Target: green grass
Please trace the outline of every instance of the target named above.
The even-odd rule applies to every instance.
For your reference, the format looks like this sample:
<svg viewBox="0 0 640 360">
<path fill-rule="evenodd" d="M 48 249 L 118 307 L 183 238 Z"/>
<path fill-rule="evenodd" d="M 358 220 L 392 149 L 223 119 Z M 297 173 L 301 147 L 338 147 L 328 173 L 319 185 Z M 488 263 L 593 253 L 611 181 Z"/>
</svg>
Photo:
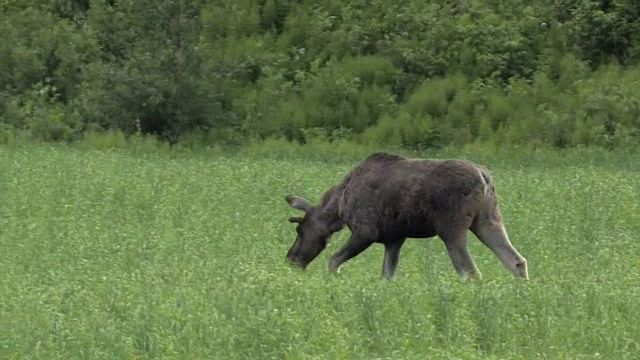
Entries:
<svg viewBox="0 0 640 360">
<path fill-rule="evenodd" d="M 637 155 L 607 153 L 595 150 L 577 150 L 565 153 L 444 151 L 422 155 L 436 157 L 464 157 L 486 164 L 492 171 L 509 234 L 515 246 L 529 261 L 531 281 L 516 281 L 472 235 L 471 248 L 484 280 L 467 283 L 459 281 L 440 240 L 412 240 L 404 246 L 397 275 L 391 283 L 381 279 L 382 247 L 376 245 L 344 265 L 339 274 L 327 274 L 327 258 L 347 239 L 348 229 L 336 235 L 329 247 L 304 273 L 286 265 L 285 254 L 294 239 L 294 227 L 285 220 L 297 212 L 287 207 L 283 196 L 293 192 L 316 202 L 324 190 L 342 178 L 364 153 L 329 152 L 321 156 L 311 150 L 245 151 L 241 154 L 217 152 L 194 154 L 163 152 L 100 151 L 49 146 L 0 147 L 0 357 L 9 359 L 146 358 L 202 359 L 531 359 L 635 359 L 640 351 L 640 228 L 638 200 L 640 162 Z"/>
</svg>

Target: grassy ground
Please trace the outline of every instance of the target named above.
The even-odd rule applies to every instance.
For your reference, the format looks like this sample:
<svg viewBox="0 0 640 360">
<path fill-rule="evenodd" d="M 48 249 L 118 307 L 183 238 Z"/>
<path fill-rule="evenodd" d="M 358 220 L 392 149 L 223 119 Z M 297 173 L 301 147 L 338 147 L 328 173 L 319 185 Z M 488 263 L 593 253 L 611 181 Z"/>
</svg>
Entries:
<svg viewBox="0 0 640 360">
<path fill-rule="evenodd" d="M 563 153 L 438 152 L 423 155 L 437 157 L 467 157 L 491 168 L 511 241 L 529 261 L 530 282 L 515 280 L 471 234 L 471 250 L 484 278 L 476 283 L 459 282 L 439 239 L 408 241 L 403 250 L 399 270 L 392 283 L 381 280 L 382 247 L 376 245 L 343 266 L 339 274 L 327 274 L 327 258 L 347 239 L 348 229 L 337 235 L 324 253 L 304 273 L 285 265 L 285 253 L 294 240 L 294 227 L 285 220 L 297 212 L 287 207 L 283 196 L 291 192 L 317 201 L 325 189 L 339 180 L 365 153 L 339 151 L 322 155 L 312 151 L 281 150 L 264 153 L 193 155 L 30 146 L 0 148 L 0 353 L 2 358 L 71 359 L 75 358 L 278 359 L 525 359 L 636 358 L 640 350 L 640 257 L 638 197 L 640 162 L 637 157 L 586 150 Z"/>
</svg>

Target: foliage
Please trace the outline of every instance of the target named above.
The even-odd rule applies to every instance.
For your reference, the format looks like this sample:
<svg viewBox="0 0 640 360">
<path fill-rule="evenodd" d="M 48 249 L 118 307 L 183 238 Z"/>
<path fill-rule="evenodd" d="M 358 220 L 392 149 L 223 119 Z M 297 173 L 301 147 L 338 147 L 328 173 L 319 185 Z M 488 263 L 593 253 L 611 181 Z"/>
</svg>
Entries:
<svg viewBox="0 0 640 360">
<path fill-rule="evenodd" d="M 327 133 L 348 129 L 348 137 L 357 141 L 417 148 L 485 142 L 571 147 L 586 144 L 603 144 L 613 147 L 638 144 L 637 119 L 633 119 L 636 104 L 626 95 L 639 92 L 638 84 L 624 79 L 635 77 L 640 59 L 640 5 L 635 1 L 480 1 L 430 1 L 334 0 L 317 3 L 288 0 L 242 0 L 231 2 L 188 0 L 153 1 L 67 0 L 46 4 L 32 1 L 2 1 L 0 29 L 5 39 L 0 46 L 0 121 L 5 129 L 26 134 L 33 140 L 74 141 L 93 131 L 121 131 L 126 137 L 141 132 L 174 144 L 182 142 L 238 145 L 275 136 L 305 143 L 308 130 L 321 128 Z M 614 86 L 603 73 L 609 72 L 622 83 Z"/>
</svg>

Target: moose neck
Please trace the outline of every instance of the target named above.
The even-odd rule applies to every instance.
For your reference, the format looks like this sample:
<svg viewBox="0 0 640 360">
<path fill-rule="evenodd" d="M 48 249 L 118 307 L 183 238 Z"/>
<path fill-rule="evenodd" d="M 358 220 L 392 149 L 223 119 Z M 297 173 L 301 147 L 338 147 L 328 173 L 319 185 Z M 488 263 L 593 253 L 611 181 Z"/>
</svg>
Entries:
<svg viewBox="0 0 640 360">
<path fill-rule="evenodd" d="M 332 187 L 323 195 L 321 203 L 318 208 L 317 215 L 318 220 L 324 222 L 331 233 L 337 232 L 344 227 L 344 223 L 340 217 L 339 212 L 339 201 L 344 187 L 342 183 Z"/>
</svg>

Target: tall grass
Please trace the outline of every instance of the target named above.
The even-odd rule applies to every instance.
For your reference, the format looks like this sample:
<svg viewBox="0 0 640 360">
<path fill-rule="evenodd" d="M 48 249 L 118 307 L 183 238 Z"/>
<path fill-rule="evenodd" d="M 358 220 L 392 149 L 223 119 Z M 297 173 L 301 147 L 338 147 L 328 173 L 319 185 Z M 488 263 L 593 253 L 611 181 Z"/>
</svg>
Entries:
<svg viewBox="0 0 640 360">
<path fill-rule="evenodd" d="M 284 255 L 294 239 L 294 228 L 285 220 L 295 212 L 287 207 L 283 196 L 292 192 L 315 201 L 367 152 L 363 149 L 326 149 L 328 156 L 300 148 L 286 148 L 275 143 L 265 149 L 253 148 L 238 154 L 214 152 L 191 155 L 180 153 L 37 146 L 0 148 L 0 299 L 0 350 L 3 358 L 178 358 L 255 359 L 277 358 L 430 359 L 636 358 L 639 350 L 640 277 L 638 199 L 640 161 L 635 156 L 584 149 L 558 153 L 540 151 L 512 153 L 446 150 L 421 155 L 435 157 L 466 157 L 491 167 L 496 184 L 511 241 L 530 262 L 530 282 L 514 280 L 487 248 L 472 238 L 471 251 L 483 274 L 482 282 L 460 282 L 439 239 L 407 241 L 396 277 L 390 282 L 381 280 L 382 248 L 376 245 L 343 266 L 339 274 L 327 274 L 327 258 L 348 238 L 347 229 L 334 237 L 328 249 L 303 273 L 286 265 Z"/>
</svg>

